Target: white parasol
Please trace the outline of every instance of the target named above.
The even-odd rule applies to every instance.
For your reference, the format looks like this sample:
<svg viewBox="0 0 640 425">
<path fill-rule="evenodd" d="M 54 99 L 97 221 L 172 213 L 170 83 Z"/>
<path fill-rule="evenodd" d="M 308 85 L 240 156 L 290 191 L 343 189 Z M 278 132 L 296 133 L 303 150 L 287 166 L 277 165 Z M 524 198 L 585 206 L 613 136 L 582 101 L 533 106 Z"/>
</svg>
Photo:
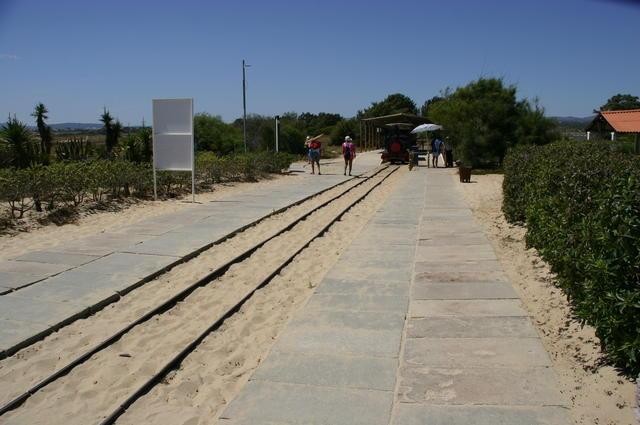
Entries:
<svg viewBox="0 0 640 425">
<path fill-rule="evenodd" d="M 439 130 L 443 128 L 441 125 L 433 124 L 423 124 L 418 126 L 411 131 L 411 133 L 419 133 L 433 131 Z"/>
</svg>

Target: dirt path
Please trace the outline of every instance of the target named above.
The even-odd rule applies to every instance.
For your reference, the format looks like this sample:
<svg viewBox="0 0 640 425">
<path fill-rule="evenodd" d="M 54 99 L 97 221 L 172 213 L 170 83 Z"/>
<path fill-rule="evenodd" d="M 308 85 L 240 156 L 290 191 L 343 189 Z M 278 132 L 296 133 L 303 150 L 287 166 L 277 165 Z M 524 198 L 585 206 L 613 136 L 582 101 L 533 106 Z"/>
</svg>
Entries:
<svg viewBox="0 0 640 425">
<path fill-rule="evenodd" d="M 502 175 L 479 175 L 472 178 L 473 184 L 463 184 L 458 186 L 472 209 L 475 219 L 483 226 L 506 273 L 522 300 L 534 323 L 551 358 L 559 379 L 560 387 L 571 407 L 571 414 L 575 424 L 586 425 L 636 425 L 633 409 L 636 405 L 634 384 L 619 376 L 612 367 L 600 365 L 601 356 L 598 339 L 590 326 L 581 327 L 571 316 L 570 308 L 561 290 L 553 285 L 554 277 L 546 263 L 540 258 L 535 249 L 527 249 L 524 242 L 525 228 L 508 224 L 501 211 L 502 199 Z"/>
</svg>

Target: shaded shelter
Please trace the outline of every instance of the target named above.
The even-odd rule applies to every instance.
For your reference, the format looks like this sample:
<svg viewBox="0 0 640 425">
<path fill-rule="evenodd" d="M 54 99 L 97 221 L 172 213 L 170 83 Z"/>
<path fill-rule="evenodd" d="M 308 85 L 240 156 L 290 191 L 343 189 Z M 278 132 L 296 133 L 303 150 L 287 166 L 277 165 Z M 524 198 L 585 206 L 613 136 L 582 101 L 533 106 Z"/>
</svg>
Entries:
<svg viewBox="0 0 640 425">
<path fill-rule="evenodd" d="M 427 118 L 407 113 L 400 113 L 390 115 L 368 118 L 364 118 L 360 120 L 360 135 L 362 148 L 367 149 L 383 148 L 384 140 L 384 133 L 383 129 L 388 128 L 395 125 L 401 127 L 413 128 L 419 125 L 431 123 Z"/>
</svg>

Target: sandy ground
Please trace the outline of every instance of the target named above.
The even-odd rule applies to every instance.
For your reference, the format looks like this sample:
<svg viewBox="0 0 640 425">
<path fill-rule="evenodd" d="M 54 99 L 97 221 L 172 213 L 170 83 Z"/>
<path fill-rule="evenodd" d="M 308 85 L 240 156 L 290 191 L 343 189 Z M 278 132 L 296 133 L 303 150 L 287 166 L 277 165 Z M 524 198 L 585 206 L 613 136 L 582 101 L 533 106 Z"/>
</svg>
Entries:
<svg viewBox="0 0 640 425">
<path fill-rule="evenodd" d="M 287 233 L 270 242 L 241 265 L 233 267 L 214 284 L 197 290 L 186 300 L 170 311 L 136 328 L 111 347 L 96 355 L 86 364 L 75 369 L 68 375 L 33 396 L 19 409 L 3 416 L 3 423 L 19 423 L 40 424 L 61 422 L 83 424 L 97 422 L 151 375 L 160 366 L 209 325 L 211 321 L 243 296 L 296 248 L 304 244 L 319 227 L 347 205 L 350 197 L 345 197 L 319 211 Z M 34 353 L 29 361 L 19 364 L 19 356 L 13 356 L 14 363 L 8 366 L 2 382 L 13 382 L 18 386 L 23 386 L 24 377 L 33 369 L 51 366 L 61 354 L 67 351 L 68 340 L 57 334 L 58 348 L 46 342 L 40 348 L 34 347 Z M 194 260 L 175 269 L 162 279 L 166 284 L 193 282 L 212 268 L 205 254 Z M 94 340 L 97 334 L 104 334 L 103 328 L 112 325 L 107 321 L 97 321 L 95 317 L 75 323 L 58 333 L 69 333 L 76 346 L 89 339 Z M 134 298 L 124 297 L 132 303 L 121 313 L 140 315 L 144 311 L 137 303 L 144 297 L 138 296 Z M 297 271 L 296 275 L 307 273 L 323 275 L 316 267 L 304 263 Z M 342 242 L 328 246 L 328 258 L 335 261 Z M 248 325 L 241 333 L 253 341 L 259 339 Z M 282 295 L 278 292 L 287 290 L 286 285 L 276 292 L 276 297 L 281 296 L 285 303 L 293 303 L 290 294 Z M 262 308 L 280 314 L 269 302 L 265 302 Z M 357 191 L 361 193 L 372 183 L 366 183 Z M 302 281 L 302 288 L 308 288 L 314 284 Z M 253 344 L 247 344 L 247 350 L 253 350 Z M 263 331 L 270 332 L 268 325 Z M 242 350 L 239 355 L 249 354 Z M 230 350 L 227 345 L 222 350 Z M 258 316 L 257 323 L 262 321 Z"/>
<path fill-rule="evenodd" d="M 173 372 L 163 384 L 155 387 L 150 393 L 134 404 L 117 423 L 128 425 L 140 424 L 179 425 L 213 424 L 226 405 L 238 394 L 253 372 L 267 355 L 277 337 L 297 310 L 307 302 L 313 291 L 350 243 L 392 191 L 395 184 L 405 171 L 404 166 L 368 198 L 356 206 L 323 237 L 315 241 L 304 251 L 276 278 L 234 316 L 226 322 L 221 329 L 208 337 L 195 352 L 184 361 L 179 370 Z"/>
<path fill-rule="evenodd" d="M 41 341 L 22 350 L 15 355 L 0 361 L 0 381 L 11 385 L 0 385 L 0 405 L 5 403 L 66 364 L 129 323 L 196 281 L 208 272 L 217 268 L 235 256 L 275 234 L 292 221 L 358 183 L 353 180 L 313 198 L 300 205 L 291 208 L 282 213 L 269 218 L 226 241 L 209 249 L 187 263 L 179 265 L 167 273 L 137 289 L 115 303 L 110 305 L 95 315 L 75 322 Z"/>
<path fill-rule="evenodd" d="M 566 298 L 553 283 L 554 277 L 546 263 L 540 258 L 535 249 L 527 249 L 524 242 L 525 228 L 508 224 L 501 211 L 503 175 L 472 175 L 472 184 L 462 184 L 458 186 L 472 209 L 475 219 L 483 226 L 506 273 L 522 300 L 551 358 L 559 379 L 560 388 L 570 405 L 574 424 L 596 424 L 600 425 L 627 424 L 636 424 L 634 412 L 635 402 L 635 385 L 617 374 L 613 367 L 601 365 L 601 356 L 598 339 L 590 326 L 581 327 L 572 317 Z M 458 179 L 457 174 L 452 177 Z"/>
</svg>

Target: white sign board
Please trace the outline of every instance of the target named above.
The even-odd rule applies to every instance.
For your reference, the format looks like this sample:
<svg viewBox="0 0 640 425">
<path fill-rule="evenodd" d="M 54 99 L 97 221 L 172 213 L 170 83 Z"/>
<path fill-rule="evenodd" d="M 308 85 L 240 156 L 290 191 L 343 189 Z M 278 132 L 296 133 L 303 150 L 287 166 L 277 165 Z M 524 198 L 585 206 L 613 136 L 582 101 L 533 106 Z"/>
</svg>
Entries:
<svg viewBox="0 0 640 425">
<path fill-rule="evenodd" d="M 193 99 L 153 99 L 153 159 L 155 169 L 181 171 L 193 171 L 194 159 L 193 124 Z"/>
</svg>

